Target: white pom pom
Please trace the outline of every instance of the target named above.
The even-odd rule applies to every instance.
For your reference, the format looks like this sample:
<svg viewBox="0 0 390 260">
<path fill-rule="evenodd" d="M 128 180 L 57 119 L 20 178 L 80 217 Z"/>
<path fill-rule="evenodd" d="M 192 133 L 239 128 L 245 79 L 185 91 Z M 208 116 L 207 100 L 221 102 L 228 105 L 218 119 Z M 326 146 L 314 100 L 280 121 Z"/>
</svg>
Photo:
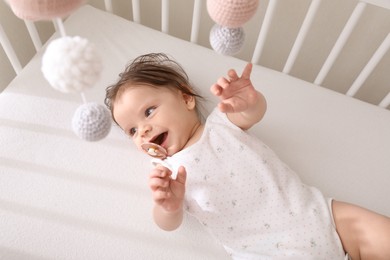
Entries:
<svg viewBox="0 0 390 260">
<path fill-rule="evenodd" d="M 75 132 L 78 137 L 87 141 L 97 141 L 102 139 L 106 137 L 110 131 L 112 125 L 110 112 L 102 105 L 95 103 L 88 103 L 78 107 L 73 117 L 72 122 L 73 131 Z"/>
<path fill-rule="evenodd" d="M 45 77 L 53 88 L 66 93 L 73 92 L 80 92 L 93 86 L 99 78 L 102 70 L 102 62 L 98 54 L 93 45 L 86 39 L 77 36 L 75 37 L 63 37 L 55 40 L 50 43 L 42 58 L 42 71 Z"/>
<path fill-rule="evenodd" d="M 210 32 L 210 43 L 213 49 L 217 52 L 224 55 L 233 55 L 239 52 L 244 44 L 245 36 L 244 31 L 242 27 L 234 28 L 230 28 L 222 26 L 215 24 L 212 28 Z"/>
</svg>

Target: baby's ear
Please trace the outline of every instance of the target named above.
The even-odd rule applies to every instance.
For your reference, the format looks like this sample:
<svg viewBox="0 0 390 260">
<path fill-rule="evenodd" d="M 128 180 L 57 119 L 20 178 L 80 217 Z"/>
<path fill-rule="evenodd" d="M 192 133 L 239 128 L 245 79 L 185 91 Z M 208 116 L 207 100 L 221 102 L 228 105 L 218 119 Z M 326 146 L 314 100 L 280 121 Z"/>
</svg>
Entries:
<svg viewBox="0 0 390 260">
<path fill-rule="evenodd" d="M 193 110 L 194 109 L 196 105 L 196 101 L 195 97 L 184 93 L 182 93 L 183 99 L 185 101 L 186 105 L 189 110 Z"/>
</svg>

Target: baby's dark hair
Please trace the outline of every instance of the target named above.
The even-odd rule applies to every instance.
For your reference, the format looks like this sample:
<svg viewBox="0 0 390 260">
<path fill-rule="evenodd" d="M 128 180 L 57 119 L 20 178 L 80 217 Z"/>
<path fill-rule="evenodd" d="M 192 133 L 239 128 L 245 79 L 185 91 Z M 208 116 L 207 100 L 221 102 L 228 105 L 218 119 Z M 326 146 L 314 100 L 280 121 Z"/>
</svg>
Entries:
<svg viewBox="0 0 390 260">
<path fill-rule="evenodd" d="M 202 97 L 198 94 L 190 84 L 188 76 L 180 64 L 173 60 L 163 53 L 150 53 L 148 54 L 142 55 L 133 60 L 126 68 L 125 71 L 119 74 L 119 80 L 114 84 L 106 88 L 106 96 L 104 102 L 110 111 L 113 119 L 116 123 L 113 113 L 113 104 L 117 98 L 127 87 L 131 87 L 132 84 L 143 84 L 155 87 L 164 87 L 179 91 L 195 98 L 197 103 Z M 199 110 L 197 110 L 198 115 L 201 117 Z"/>
</svg>

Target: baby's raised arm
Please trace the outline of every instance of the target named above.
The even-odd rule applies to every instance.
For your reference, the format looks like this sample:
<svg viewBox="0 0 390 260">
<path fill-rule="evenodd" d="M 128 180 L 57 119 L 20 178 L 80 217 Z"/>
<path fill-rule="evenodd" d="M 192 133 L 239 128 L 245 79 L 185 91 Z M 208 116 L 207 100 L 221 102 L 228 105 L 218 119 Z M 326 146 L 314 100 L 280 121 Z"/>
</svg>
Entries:
<svg viewBox="0 0 390 260">
<path fill-rule="evenodd" d="M 161 229 L 169 231 L 176 229 L 181 225 L 183 217 L 183 205 L 185 189 L 186 171 L 184 167 L 179 168 L 176 179 L 171 179 L 172 172 L 167 168 L 161 165 L 157 165 L 150 174 L 149 179 L 149 186 L 152 191 L 152 194 L 155 204 L 153 212 L 154 221 Z"/>
<path fill-rule="evenodd" d="M 219 111 L 226 113 L 230 121 L 239 127 L 245 130 L 251 127 L 262 119 L 266 111 L 266 100 L 262 94 L 254 88 L 250 79 L 252 68 L 252 64 L 248 63 L 244 69 L 240 78 L 235 70 L 232 69 L 228 71 L 228 78 L 222 77 L 214 84 L 210 88 L 211 92 L 220 99 L 220 103 L 218 105 Z"/>
</svg>

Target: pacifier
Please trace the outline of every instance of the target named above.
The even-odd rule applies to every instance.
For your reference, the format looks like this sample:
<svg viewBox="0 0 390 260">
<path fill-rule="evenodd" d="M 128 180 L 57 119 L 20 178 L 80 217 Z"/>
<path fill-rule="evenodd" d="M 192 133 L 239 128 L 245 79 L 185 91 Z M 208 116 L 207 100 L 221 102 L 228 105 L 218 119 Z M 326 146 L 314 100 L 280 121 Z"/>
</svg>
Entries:
<svg viewBox="0 0 390 260">
<path fill-rule="evenodd" d="M 157 144 L 147 142 L 149 143 L 145 143 L 141 144 L 141 148 L 149 155 L 155 158 L 164 159 L 167 157 L 167 150 L 163 147 Z"/>
</svg>

